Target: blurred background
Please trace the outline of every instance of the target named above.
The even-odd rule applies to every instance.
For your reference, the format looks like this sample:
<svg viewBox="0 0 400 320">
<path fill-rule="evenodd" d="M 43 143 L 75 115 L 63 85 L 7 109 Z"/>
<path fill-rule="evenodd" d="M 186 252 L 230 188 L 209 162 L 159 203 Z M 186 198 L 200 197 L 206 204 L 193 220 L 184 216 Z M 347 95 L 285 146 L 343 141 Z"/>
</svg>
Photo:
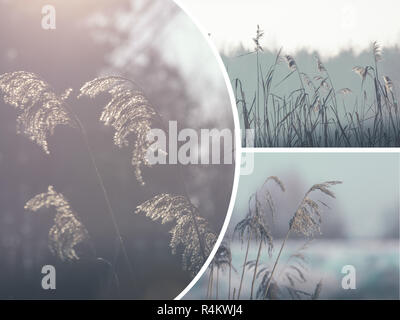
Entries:
<svg viewBox="0 0 400 320">
<path fill-rule="evenodd" d="M 156 0 L 151 1 L 131 0 L 107 1 L 103 0 L 69 1 L 55 0 L 50 3 L 56 8 L 56 30 L 41 29 L 41 9 L 48 1 L 0 0 L 0 74 L 22 70 L 36 73 L 48 82 L 58 94 L 71 87 L 73 91 L 68 102 L 85 126 L 107 190 L 134 270 L 134 279 L 130 279 L 122 258 L 118 261 L 117 270 L 120 277 L 120 292 L 111 294 L 100 289 L 105 266 L 93 261 L 82 261 L 72 264 L 63 264 L 51 256 L 47 246 L 48 232 L 55 214 L 47 209 L 35 214 L 23 210 L 25 202 L 35 195 L 46 191 L 49 184 L 68 199 L 88 230 L 99 257 L 111 260 L 116 249 L 116 240 L 104 200 L 82 140 L 77 130 L 59 126 L 49 140 L 49 156 L 27 138 L 16 134 L 16 109 L 0 100 L 0 299 L 29 298 L 111 298 L 170 299 L 178 295 L 191 280 L 191 276 L 182 270 L 180 254 L 171 255 L 169 245 L 171 225 L 160 225 L 133 213 L 136 206 L 158 193 L 165 192 L 182 194 L 185 185 L 190 198 L 210 224 L 213 231 L 218 234 L 226 215 L 230 199 L 235 165 L 199 165 L 182 167 L 183 179 L 177 179 L 176 166 L 157 166 L 142 171 L 146 184 L 143 188 L 136 182 L 131 162 L 131 148 L 119 149 L 112 143 L 113 130 L 98 123 L 99 116 L 109 97 L 102 96 L 94 100 L 75 98 L 84 83 L 98 76 L 121 75 L 139 84 L 157 111 L 167 120 L 178 120 L 178 128 L 209 129 L 233 129 L 233 114 L 225 82 L 216 59 L 204 38 L 186 15 L 172 1 Z M 57 289 L 49 292 L 41 289 L 41 267 L 47 263 L 57 267 Z"/>
<path fill-rule="evenodd" d="M 308 261 L 305 276 L 307 281 L 299 285 L 299 289 L 312 293 L 317 283 L 322 279 L 321 299 L 399 299 L 400 248 L 399 237 L 399 203 L 400 159 L 398 153 L 342 153 L 272 153 L 254 153 L 254 171 L 249 175 L 241 175 L 239 182 L 238 195 L 225 240 L 230 246 L 232 254 L 232 263 L 237 272 L 232 271 L 232 290 L 238 290 L 247 242 L 241 243 L 233 233 L 235 226 L 248 213 L 248 202 L 251 195 L 258 190 L 259 198 L 269 190 L 277 210 L 273 222 L 268 211 L 268 222 L 274 238 L 274 250 L 271 258 L 265 248 L 260 259 L 261 266 L 271 268 L 287 231 L 291 219 L 304 195 L 313 184 L 329 181 L 338 180 L 344 183 L 331 187 L 337 198 L 333 199 L 319 192 L 313 192 L 310 197 L 315 201 L 321 200 L 331 208 L 323 208 L 322 217 L 321 235 L 315 237 L 302 252 Z M 300 248 L 309 240 L 292 232 L 289 241 L 283 250 L 279 264 L 281 268 L 287 263 L 291 255 L 298 253 Z M 341 283 L 344 276 L 341 272 L 344 265 L 353 265 L 356 270 L 356 290 L 343 290 Z M 184 298 L 202 298 L 206 297 L 209 269 Z M 219 297 L 223 299 L 228 297 L 228 269 L 225 265 L 225 270 L 221 269 L 219 277 Z M 246 271 L 241 298 L 249 299 L 253 270 Z M 278 176 L 287 190 L 283 193 L 276 184 L 270 183 L 262 187 L 268 176 Z M 257 258 L 258 244 L 253 241 L 250 246 L 248 262 Z M 291 299 L 288 295 L 282 290 L 282 298 Z M 283 284 L 284 279 L 278 277 L 278 284 Z M 256 280 L 257 289 L 261 279 Z"/>
</svg>

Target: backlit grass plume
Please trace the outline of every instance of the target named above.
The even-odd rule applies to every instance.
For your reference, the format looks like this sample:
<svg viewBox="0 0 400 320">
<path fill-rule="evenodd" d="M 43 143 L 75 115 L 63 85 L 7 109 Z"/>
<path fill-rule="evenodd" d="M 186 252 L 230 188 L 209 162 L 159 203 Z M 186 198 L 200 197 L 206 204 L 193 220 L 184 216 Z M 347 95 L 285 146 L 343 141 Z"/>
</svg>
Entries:
<svg viewBox="0 0 400 320">
<path fill-rule="evenodd" d="M 49 186 L 48 191 L 37 195 L 28 201 L 24 208 L 35 212 L 44 207 L 49 208 L 54 207 L 56 211 L 54 219 L 54 223 L 49 232 L 49 247 L 52 253 L 64 261 L 73 260 L 78 260 L 79 258 L 74 248 L 79 244 L 89 240 L 89 235 L 87 230 L 80 220 L 75 212 L 71 208 L 66 198 L 62 194 L 55 191 L 53 186 Z"/>
<path fill-rule="evenodd" d="M 310 198 L 310 194 L 315 191 L 319 191 L 326 195 L 330 197 L 335 198 L 334 193 L 330 189 L 330 187 L 341 183 L 340 181 L 328 181 L 323 183 L 314 185 L 308 190 L 298 208 L 295 214 L 290 222 L 290 229 L 296 232 L 304 235 L 309 237 L 321 232 L 320 231 L 320 226 L 322 222 L 321 213 L 321 208 L 319 204 L 315 201 Z M 321 204 L 326 205 L 321 202 Z"/>
<path fill-rule="evenodd" d="M 267 283 L 264 298 L 268 296 L 268 291 L 281 254 L 286 242 L 292 231 L 302 234 L 308 237 L 311 237 L 320 232 L 320 227 L 322 222 L 321 215 L 321 209 L 318 203 L 310 198 L 310 195 L 316 191 L 320 191 L 328 197 L 335 198 L 335 194 L 330 189 L 332 186 L 343 183 L 340 181 L 328 181 L 323 183 L 315 184 L 307 191 L 290 222 L 288 231 L 282 243 L 281 247 L 274 264 L 271 273 L 271 275 Z M 324 202 L 319 201 L 322 205 L 327 206 Z"/>
<path fill-rule="evenodd" d="M 97 78 L 84 84 L 80 90 L 80 94 L 78 97 L 86 96 L 93 98 L 103 93 L 107 93 L 111 95 L 111 99 L 104 108 L 99 120 L 107 126 L 111 126 L 115 129 L 114 142 L 118 147 L 129 146 L 128 136 L 133 133 L 135 137 L 132 154 L 132 164 L 135 168 L 135 174 L 138 181 L 143 185 L 144 183 L 141 170 L 141 166 L 151 166 L 146 158 L 146 154 L 150 144 L 147 137 L 151 129 L 151 125 L 157 114 L 143 93 L 132 88 L 132 84 L 129 80 L 119 77 L 111 76 L 109 77 Z"/>
<path fill-rule="evenodd" d="M 49 84 L 33 73 L 22 71 L 7 73 L 0 75 L 0 92 L 3 96 L 5 103 L 12 105 L 21 112 L 17 118 L 17 132 L 25 135 L 40 146 L 45 153 L 49 154 L 47 138 L 53 134 L 54 130 L 57 125 L 68 125 L 73 126 L 73 122 L 67 110 L 64 102 L 69 96 L 71 89 L 67 89 L 63 95 L 57 95 L 50 86 Z"/>
<path fill-rule="evenodd" d="M 216 241 L 216 235 L 210 231 L 207 221 L 199 215 L 198 209 L 191 203 L 187 197 L 178 195 L 164 194 L 166 193 L 157 195 L 151 199 L 146 201 L 137 207 L 135 213 L 143 213 L 148 217 L 154 221 L 159 221 L 163 224 L 171 222 L 175 222 L 175 226 L 170 230 L 171 236 L 170 246 L 174 255 L 182 249 L 182 256 L 183 268 L 194 274 L 198 272 L 210 253 Z"/>
</svg>

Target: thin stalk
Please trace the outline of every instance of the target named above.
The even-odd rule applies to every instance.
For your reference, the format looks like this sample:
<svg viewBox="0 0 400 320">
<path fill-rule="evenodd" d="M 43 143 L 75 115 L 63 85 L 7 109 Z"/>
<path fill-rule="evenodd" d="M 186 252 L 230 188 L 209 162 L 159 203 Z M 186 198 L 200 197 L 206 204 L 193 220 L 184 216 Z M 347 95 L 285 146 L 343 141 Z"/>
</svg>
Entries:
<svg viewBox="0 0 400 320">
<path fill-rule="evenodd" d="M 251 291 L 250 300 L 254 299 L 253 298 L 253 294 L 254 286 L 256 278 L 256 277 L 260 255 L 262 248 L 262 242 L 260 239 L 260 242 L 258 250 L 256 262 L 254 270 L 253 278 L 252 280 Z"/>
<path fill-rule="evenodd" d="M 190 211 L 191 219 L 192 217 L 192 222 L 195 228 L 196 233 L 198 237 L 199 243 L 199 247 L 203 257 L 204 261 L 204 263 L 207 259 L 206 251 L 204 245 L 198 225 L 196 221 L 196 217 L 192 211 Z M 181 181 L 184 188 L 184 192 L 188 200 L 189 198 L 188 194 L 185 181 L 182 173 L 178 165 L 177 169 L 180 177 L 180 181 Z M 196 211 L 198 210 L 196 207 Z M 210 250 L 213 248 L 209 248 Z"/>
<path fill-rule="evenodd" d="M 228 288 L 228 300 L 232 299 L 231 298 L 231 276 L 232 266 L 232 262 L 230 259 L 229 268 L 229 273 Z"/>
<path fill-rule="evenodd" d="M 208 277 L 207 286 L 206 295 L 206 299 L 208 299 L 209 293 L 210 279 L 211 274 L 209 273 Z"/>
<path fill-rule="evenodd" d="M 247 263 L 248 255 L 250 244 L 252 234 L 250 230 L 247 246 L 245 257 L 243 266 L 242 270 L 241 279 L 238 292 L 237 298 L 239 301 L 241 292 L 243 282 L 246 265 Z"/>
<path fill-rule="evenodd" d="M 257 94 L 256 101 L 257 101 L 256 110 L 257 113 L 255 119 L 256 120 L 255 123 L 256 127 L 259 122 L 259 115 L 260 117 L 259 108 L 259 51 L 257 48 L 256 55 L 256 59 L 257 77 L 257 83 L 256 96 Z M 258 134 L 261 135 L 261 127 L 259 127 L 259 129 Z M 256 145 L 255 146 L 256 148 Z"/>
<path fill-rule="evenodd" d="M 211 274 L 210 289 L 210 294 L 209 296 L 210 300 L 212 298 L 213 284 L 214 278 L 213 280 L 214 274 L 214 266 L 211 270 Z"/>
<path fill-rule="evenodd" d="M 219 269 L 221 268 L 217 267 L 217 271 L 216 286 L 216 300 L 218 300 L 219 288 Z"/>
<path fill-rule="evenodd" d="M 207 296 L 206 294 L 207 299 L 210 299 L 210 295 L 211 285 L 212 279 L 213 267 L 212 265 L 210 271 L 209 276 L 207 290 Z"/>
<path fill-rule="evenodd" d="M 283 249 L 286 242 L 289 237 L 291 231 L 291 227 L 290 227 L 284 239 L 277 257 L 274 264 L 271 274 L 268 280 L 264 296 L 264 299 L 266 299 L 269 289 L 274 273 Z"/>
<path fill-rule="evenodd" d="M 108 194 L 105 187 L 104 182 L 99 170 L 92 150 L 88 140 L 88 136 L 84 127 L 82 123 L 78 117 L 69 107 L 65 106 L 68 111 L 74 118 L 82 135 L 83 140 L 90 158 L 90 160 L 95 170 L 96 176 L 100 187 L 102 191 L 113 226 L 119 243 L 121 248 L 128 267 L 132 282 L 133 280 L 133 269 L 131 264 L 123 241 L 118 224 L 116 220 L 116 217 L 111 205 Z M 114 262 L 113 266 L 115 264 L 115 260 Z"/>
</svg>

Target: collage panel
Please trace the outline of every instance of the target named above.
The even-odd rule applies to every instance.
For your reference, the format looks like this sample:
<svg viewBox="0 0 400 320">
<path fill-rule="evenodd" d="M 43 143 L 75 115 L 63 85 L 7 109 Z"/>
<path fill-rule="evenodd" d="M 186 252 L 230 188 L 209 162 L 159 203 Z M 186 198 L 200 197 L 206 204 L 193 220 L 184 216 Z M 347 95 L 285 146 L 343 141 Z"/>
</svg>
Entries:
<svg viewBox="0 0 400 320">
<path fill-rule="evenodd" d="M 242 171 L 232 217 L 223 241 L 207 270 L 183 299 L 238 300 L 316 300 L 350 300 L 399 299 L 399 263 L 400 259 L 399 234 L 399 178 L 400 158 L 398 153 L 344 152 L 294 152 L 259 152 L 244 152 Z"/>
<path fill-rule="evenodd" d="M 193 0 L 182 1 L 195 15 L 208 31 L 211 39 L 217 46 L 227 69 L 235 95 L 239 115 L 243 147 L 371 147 L 400 147 L 399 72 L 399 37 L 400 27 L 394 14 L 399 3 L 394 0 L 383 0 L 380 6 L 369 5 L 360 0 L 321 1 L 317 0 L 298 1 L 256 0 L 219 1 L 207 0 L 200 2 Z M 228 8 L 229 13 L 220 24 L 220 12 Z"/>
<path fill-rule="evenodd" d="M 0 299 L 174 299 L 190 284 L 210 255 L 228 216 L 235 176 L 235 125 L 238 116 L 232 112 L 232 92 L 221 60 L 207 38 L 186 13 L 173 0 L 63 1 L 0 1 Z"/>
</svg>

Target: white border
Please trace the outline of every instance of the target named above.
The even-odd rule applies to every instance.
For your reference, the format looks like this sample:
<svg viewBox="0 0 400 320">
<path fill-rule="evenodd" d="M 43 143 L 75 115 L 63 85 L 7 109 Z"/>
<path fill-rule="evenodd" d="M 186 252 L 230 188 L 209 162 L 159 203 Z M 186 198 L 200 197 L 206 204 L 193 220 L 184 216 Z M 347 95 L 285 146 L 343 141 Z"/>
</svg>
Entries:
<svg viewBox="0 0 400 320">
<path fill-rule="evenodd" d="M 228 74 L 222 60 L 216 47 L 210 39 L 205 30 L 185 7 L 181 2 L 181 0 L 173 0 L 176 4 L 192 21 L 207 42 L 215 57 L 218 63 L 226 84 L 231 102 L 234 122 L 234 126 L 235 140 L 234 144 L 235 148 L 235 171 L 232 191 L 229 205 L 226 217 L 215 245 L 208 258 L 198 273 L 186 287 L 174 300 L 181 300 L 186 294 L 197 282 L 207 269 L 220 245 L 223 239 L 229 224 L 235 203 L 238 186 L 238 182 L 240 174 L 240 161 L 242 153 L 239 117 L 238 116 L 235 98 Z"/>
</svg>

